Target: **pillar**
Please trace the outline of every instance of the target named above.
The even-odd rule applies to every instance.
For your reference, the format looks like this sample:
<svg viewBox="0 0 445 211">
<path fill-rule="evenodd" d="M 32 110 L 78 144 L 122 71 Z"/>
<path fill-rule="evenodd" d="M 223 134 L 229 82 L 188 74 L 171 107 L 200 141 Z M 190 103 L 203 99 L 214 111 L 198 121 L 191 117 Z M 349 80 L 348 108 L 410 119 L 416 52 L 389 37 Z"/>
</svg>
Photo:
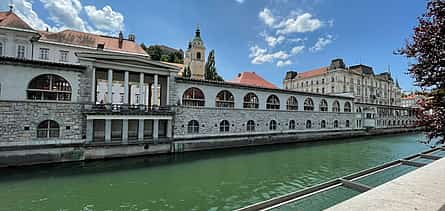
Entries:
<svg viewBox="0 0 445 211">
<path fill-rule="evenodd" d="M 128 119 L 123 119 L 122 128 L 122 142 L 123 144 L 127 144 L 128 142 Z"/>
<path fill-rule="evenodd" d="M 94 67 L 92 67 L 92 80 L 91 85 L 92 83 L 91 91 L 92 89 L 91 94 L 91 101 L 92 103 L 96 103 L 96 68 Z"/>
<path fill-rule="evenodd" d="M 140 93 L 139 97 L 140 96 L 138 104 L 141 105 L 145 104 L 144 103 L 144 88 L 143 90 L 144 82 L 144 73 L 141 72 L 140 74 L 139 89 L 139 95 Z"/>
<path fill-rule="evenodd" d="M 105 122 L 105 141 L 106 143 L 110 143 L 111 141 L 111 119 L 106 119 Z"/>
<path fill-rule="evenodd" d="M 156 73 L 154 76 L 154 82 L 153 97 L 153 106 L 156 107 L 158 106 L 158 76 Z"/>
<path fill-rule="evenodd" d="M 169 79 L 170 81 L 170 76 L 167 76 L 166 83 L 166 98 L 165 105 L 167 106 L 171 104 L 169 101 L 169 94 L 170 89 L 169 85 L 170 85 Z"/>
<path fill-rule="evenodd" d="M 112 85 L 113 75 L 113 71 L 114 70 L 110 69 L 108 71 L 108 87 L 107 91 L 108 91 L 107 97 L 108 99 L 106 103 L 111 104 L 113 103 L 112 94 L 112 87 L 113 83 Z"/>
<path fill-rule="evenodd" d="M 168 139 L 172 138 L 173 134 L 172 133 L 173 130 L 172 125 L 172 120 L 168 120 L 167 123 L 167 132 L 166 130 L 167 134 L 166 133 L 167 137 L 168 138 L 170 138 Z"/>
<path fill-rule="evenodd" d="M 138 128 L 138 140 L 140 141 L 144 141 L 144 119 L 140 119 L 138 123 L 139 123 Z"/>
<path fill-rule="evenodd" d="M 153 122 L 153 139 L 156 144 L 156 142 L 157 138 L 158 140 L 159 121 L 158 119 L 154 119 Z"/>
<path fill-rule="evenodd" d="M 125 71 L 124 76 L 124 101 L 123 103 L 128 105 L 129 103 L 129 72 L 127 71 Z"/>
<path fill-rule="evenodd" d="M 86 141 L 87 143 L 91 143 L 93 140 L 93 129 L 94 131 L 93 125 L 93 121 L 95 120 L 90 119 L 85 123 L 87 123 L 86 128 Z"/>
</svg>

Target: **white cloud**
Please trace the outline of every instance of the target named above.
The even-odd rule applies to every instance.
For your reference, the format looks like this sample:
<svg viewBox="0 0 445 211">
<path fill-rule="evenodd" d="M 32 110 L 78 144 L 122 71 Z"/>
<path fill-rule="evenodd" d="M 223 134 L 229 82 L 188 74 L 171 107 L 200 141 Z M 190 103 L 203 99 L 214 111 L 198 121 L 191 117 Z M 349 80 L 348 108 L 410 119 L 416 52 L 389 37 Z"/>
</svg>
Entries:
<svg viewBox="0 0 445 211">
<path fill-rule="evenodd" d="M 285 61 L 281 60 L 277 62 L 276 66 L 281 68 L 282 67 L 287 66 L 292 64 L 293 63 L 289 60 L 287 60 Z"/>
<path fill-rule="evenodd" d="M 120 13 L 112 10 L 111 6 L 107 5 L 102 8 L 103 9 L 97 10 L 95 6 L 89 5 L 84 7 L 86 13 L 89 18 L 94 26 L 98 29 L 112 32 L 116 32 L 124 29 L 124 16 Z"/>
<path fill-rule="evenodd" d="M 259 14 L 259 18 L 267 25 L 271 27 L 273 26 L 275 22 L 275 18 L 272 14 L 270 10 L 268 8 L 264 8 Z"/>
<path fill-rule="evenodd" d="M 317 41 L 314 45 L 314 46 L 309 49 L 312 52 L 317 52 L 322 50 L 328 45 L 333 42 L 334 39 L 332 35 L 328 35 L 324 37 L 319 37 Z"/>
<path fill-rule="evenodd" d="M 39 17 L 37 13 L 33 8 L 34 0 L 12 0 L 14 7 L 14 12 L 34 29 L 41 30 L 47 28 L 51 31 L 58 31 L 66 29 L 72 29 L 87 32 L 105 34 L 114 34 L 119 30 L 124 28 L 124 16 L 120 13 L 112 10 L 111 6 L 106 6 L 98 11 L 94 6 L 87 6 L 84 8 L 79 0 L 41 0 L 43 7 L 48 13 L 49 18 L 55 25 L 51 25 Z M 90 19 L 91 24 L 86 20 L 82 19 L 80 15 L 84 11 Z M 0 1 L 0 8 L 7 8 L 9 3 L 8 1 Z"/>
<path fill-rule="evenodd" d="M 322 22 L 318 19 L 317 18 L 313 18 L 311 14 L 307 13 L 303 13 L 305 14 L 297 15 L 295 16 L 282 21 L 275 27 L 280 29 L 277 30 L 277 34 L 302 33 L 305 32 L 311 32 L 316 30 L 322 26 Z"/>
<path fill-rule="evenodd" d="M 245 0 L 235 0 L 236 2 L 242 4 L 240 3 L 244 3 Z"/>
<path fill-rule="evenodd" d="M 33 28 L 42 30 L 50 26 L 44 22 L 33 9 L 31 0 L 13 0 L 12 2 L 14 6 L 14 12 L 27 23 Z M 8 8 L 9 3 L 10 2 L 5 0 L 0 2 L 0 8 Z"/>
<path fill-rule="evenodd" d="M 296 55 L 302 52 L 305 47 L 306 46 L 300 45 L 302 46 L 296 46 L 291 49 L 291 53 L 294 55 Z"/>
<path fill-rule="evenodd" d="M 270 47 L 273 47 L 277 45 L 278 44 L 282 43 L 285 39 L 285 37 L 281 35 L 277 37 L 265 35 L 265 40 Z"/>
<path fill-rule="evenodd" d="M 272 52 L 274 53 L 268 53 L 266 49 L 261 48 L 256 45 L 252 47 L 251 46 L 249 56 L 252 60 L 250 61 L 254 64 L 261 64 L 271 62 L 275 60 L 275 59 L 279 59 L 283 60 L 288 58 L 289 56 L 286 52 L 282 51 Z"/>
<path fill-rule="evenodd" d="M 77 30 L 82 31 L 91 31 L 90 27 L 88 27 L 86 22 L 80 17 L 80 13 L 82 10 L 82 6 L 80 0 L 40 0 L 43 4 L 44 8 L 48 11 L 50 20 L 54 22 L 58 28 L 63 29 L 68 28 Z"/>
</svg>

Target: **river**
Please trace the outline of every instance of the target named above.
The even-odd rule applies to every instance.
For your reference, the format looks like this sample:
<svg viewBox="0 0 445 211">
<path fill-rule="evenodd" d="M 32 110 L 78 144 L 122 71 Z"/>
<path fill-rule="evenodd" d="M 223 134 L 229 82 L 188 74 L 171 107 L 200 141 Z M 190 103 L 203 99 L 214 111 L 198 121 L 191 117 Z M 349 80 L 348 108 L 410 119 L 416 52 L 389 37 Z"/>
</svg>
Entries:
<svg viewBox="0 0 445 211">
<path fill-rule="evenodd" d="M 113 160 L 37 166 L 18 168 L 0 169 L 0 211 L 29 210 L 61 211 L 110 210 L 116 211 L 130 210 L 231 210 L 323 182 L 428 149 L 430 147 L 418 142 L 424 138 L 420 133 L 388 136 L 364 137 L 338 141 L 276 145 L 235 149 L 230 149 L 158 156 L 131 158 Z M 356 194 L 354 191 L 340 189 L 335 193 L 326 193 L 323 199 L 306 200 L 287 206 L 288 210 L 313 210 L 322 209 Z M 364 181 L 372 186 L 413 169 L 405 168 L 373 180 Z"/>
</svg>

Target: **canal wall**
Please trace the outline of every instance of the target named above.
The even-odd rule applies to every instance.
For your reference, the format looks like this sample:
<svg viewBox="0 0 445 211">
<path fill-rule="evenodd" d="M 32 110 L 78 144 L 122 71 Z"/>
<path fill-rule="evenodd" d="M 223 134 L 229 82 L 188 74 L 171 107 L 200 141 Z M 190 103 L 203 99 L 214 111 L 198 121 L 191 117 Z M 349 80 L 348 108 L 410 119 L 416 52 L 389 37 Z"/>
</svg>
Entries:
<svg viewBox="0 0 445 211">
<path fill-rule="evenodd" d="M 366 136 L 371 136 L 391 134 L 404 133 L 420 131 L 420 128 L 388 128 L 386 129 L 356 130 L 341 130 L 319 131 L 315 130 L 295 133 L 277 133 L 254 135 L 236 136 L 230 137 L 224 136 L 194 139 L 190 140 L 190 139 L 175 140 L 172 144 L 172 152 L 184 152 L 206 150 L 243 147 L 276 144 L 306 142 L 317 141 L 334 140 Z"/>
<path fill-rule="evenodd" d="M 409 210 L 445 210 L 445 180 L 443 174 L 445 171 L 445 157 L 430 164 L 415 170 L 400 177 L 372 189 L 327 209 L 327 211 L 369 210 L 390 211 L 398 210 L 402 211 Z"/>
<path fill-rule="evenodd" d="M 171 143 L 156 144 L 150 143 L 133 143 L 125 145 L 114 143 L 116 144 L 89 145 L 85 144 L 85 140 L 66 140 L 22 143 L 6 142 L 0 144 L 0 167 L 22 166 L 40 164 L 68 162 L 129 157 L 196 151 L 243 147 L 265 145 L 291 143 L 306 142 L 342 139 L 355 137 L 402 133 L 412 132 L 418 130 L 414 128 L 389 128 L 391 129 L 363 130 L 341 130 L 325 131 L 321 132 L 316 130 L 296 133 L 276 134 L 263 134 L 252 136 L 236 136 L 228 137 L 224 136 L 195 139 L 176 140 Z"/>
</svg>

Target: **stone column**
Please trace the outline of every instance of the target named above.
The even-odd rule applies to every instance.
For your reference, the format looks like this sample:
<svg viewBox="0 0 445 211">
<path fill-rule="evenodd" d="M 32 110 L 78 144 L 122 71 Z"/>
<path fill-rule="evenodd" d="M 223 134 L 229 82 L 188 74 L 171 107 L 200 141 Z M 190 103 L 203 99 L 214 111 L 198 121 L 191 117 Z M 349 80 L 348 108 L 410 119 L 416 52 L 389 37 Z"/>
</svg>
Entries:
<svg viewBox="0 0 445 211">
<path fill-rule="evenodd" d="M 110 143 L 111 141 L 111 119 L 106 119 L 105 122 L 105 141 L 106 143 Z"/>
<path fill-rule="evenodd" d="M 173 135 L 172 130 L 173 132 L 172 124 L 172 120 L 168 120 L 167 123 L 167 134 L 166 134 L 169 139 L 173 137 Z"/>
<path fill-rule="evenodd" d="M 159 121 L 158 119 L 154 119 L 153 122 L 153 139 L 154 143 L 156 143 L 158 138 L 159 130 L 158 132 L 159 128 Z"/>
<path fill-rule="evenodd" d="M 112 94 L 112 87 L 113 83 L 112 85 L 113 75 L 113 71 L 114 70 L 110 69 L 108 71 L 108 96 L 107 94 L 108 99 L 106 103 L 111 104 L 113 103 Z"/>
<path fill-rule="evenodd" d="M 128 142 L 128 119 L 123 119 L 122 126 L 122 142 L 123 144 L 127 144 Z"/>
<path fill-rule="evenodd" d="M 88 120 L 87 119 L 86 132 L 86 141 L 87 143 L 91 143 L 93 140 L 93 129 L 94 131 L 93 122 L 95 120 L 90 120 L 92 119 Z"/>
<path fill-rule="evenodd" d="M 92 89 L 91 94 L 91 102 L 95 104 L 96 102 L 96 68 L 94 67 L 92 67 L 92 81 L 91 85 L 92 83 L 91 91 Z"/>
<path fill-rule="evenodd" d="M 170 81 L 170 76 L 167 76 L 166 83 L 166 96 L 165 96 L 166 98 L 165 105 L 168 106 L 170 105 L 169 98 L 169 90 L 170 92 L 169 84 L 170 86 L 169 79 Z"/>
<path fill-rule="evenodd" d="M 123 103 L 128 105 L 129 103 L 129 72 L 127 71 L 125 71 L 124 76 L 124 101 Z"/>
<path fill-rule="evenodd" d="M 155 107 L 155 109 L 158 105 L 158 76 L 156 73 L 154 76 L 154 82 L 153 97 L 153 107 Z"/>
<path fill-rule="evenodd" d="M 140 74 L 139 89 L 140 96 L 138 104 L 141 105 L 145 104 L 144 103 L 144 96 L 145 96 L 143 87 L 144 85 L 144 73 L 141 72 Z"/>
<path fill-rule="evenodd" d="M 144 141 L 144 119 L 140 119 L 138 123 L 139 123 L 138 128 L 138 140 L 140 141 Z"/>
</svg>

